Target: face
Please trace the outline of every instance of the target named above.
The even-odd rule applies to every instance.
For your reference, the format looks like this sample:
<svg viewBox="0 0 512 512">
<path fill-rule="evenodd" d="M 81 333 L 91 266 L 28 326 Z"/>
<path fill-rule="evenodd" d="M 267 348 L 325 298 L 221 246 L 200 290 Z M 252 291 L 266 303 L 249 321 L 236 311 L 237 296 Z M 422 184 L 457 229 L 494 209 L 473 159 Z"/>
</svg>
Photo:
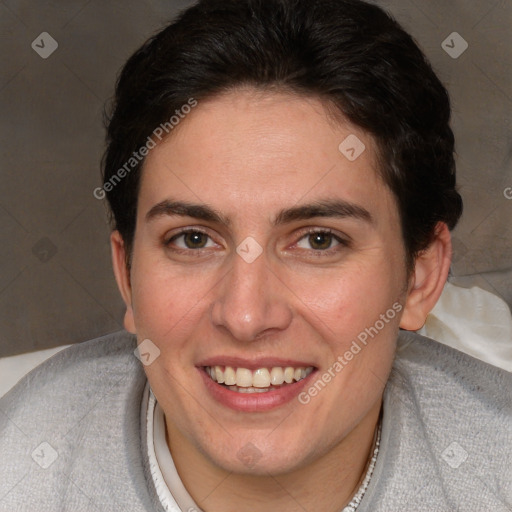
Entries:
<svg viewBox="0 0 512 512">
<path fill-rule="evenodd" d="M 244 89 L 200 103 L 170 136 L 151 151 L 146 160 L 141 183 L 127 303 L 126 327 L 141 341 L 149 338 L 161 354 L 145 368 L 151 387 L 164 411 L 171 444 L 177 439 L 211 464 L 230 471 L 285 473 L 308 465 L 353 435 L 369 417 L 376 417 L 393 358 L 406 282 L 405 256 L 397 207 L 391 192 L 378 176 L 374 140 L 347 122 L 333 122 L 320 100 L 281 93 L 264 93 Z M 259 460 L 255 467 L 247 462 L 251 457 Z M 350 136 L 348 148 L 341 143 Z"/>
</svg>

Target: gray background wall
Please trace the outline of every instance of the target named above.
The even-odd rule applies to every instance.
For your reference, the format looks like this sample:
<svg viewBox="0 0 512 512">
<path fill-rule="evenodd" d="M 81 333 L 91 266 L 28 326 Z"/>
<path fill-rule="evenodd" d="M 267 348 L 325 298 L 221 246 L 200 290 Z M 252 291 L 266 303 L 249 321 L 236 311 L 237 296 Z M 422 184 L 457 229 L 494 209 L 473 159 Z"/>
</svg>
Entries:
<svg viewBox="0 0 512 512">
<path fill-rule="evenodd" d="M 0 97 L 1 112 L 0 145 L 0 357 L 89 339 L 122 328 L 123 307 L 111 272 L 105 204 L 94 197 L 92 191 L 100 184 L 100 161 L 103 150 L 102 110 L 112 93 L 116 74 L 129 55 L 179 10 L 192 2 L 155 0 L 137 1 L 62 0 L 58 1 L 0 0 L 0 36 L 1 40 Z M 458 175 L 466 209 L 463 220 L 454 233 L 454 281 L 465 286 L 477 284 L 502 296 L 512 305 L 512 187 L 511 105 L 512 101 L 512 0 L 432 0 L 383 0 L 376 3 L 390 10 L 414 36 L 451 92 L 454 110 L 453 125 L 457 139 Z M 48 36 L 37 37 L 46 31 L 58 42 L 58 48 L 45 60 L 31 46 L 34 40 L 43 54 L 51 48 Z M 465 40 L 469 46 L 460 56 Z"/>
</svg>

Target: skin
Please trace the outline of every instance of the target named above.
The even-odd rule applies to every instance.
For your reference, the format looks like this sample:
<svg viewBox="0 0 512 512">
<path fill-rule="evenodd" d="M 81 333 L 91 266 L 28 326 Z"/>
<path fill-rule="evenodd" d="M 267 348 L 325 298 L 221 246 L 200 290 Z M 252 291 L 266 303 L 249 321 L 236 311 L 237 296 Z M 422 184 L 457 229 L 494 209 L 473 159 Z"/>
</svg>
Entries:
<svg viewBox="0 0 512 512">
<path fill-rule="evenodd" d="M 183 484 L 204 512 L 253 511 L 340 510 L 350 500 L 364 475 L 381 407 L 384 386 L 391 369 L 399 326 L 411 330 L 420 328 L 441 293 L 448 272 L 451 253 L 450 236 L 446 225 L 439 222 L 432 245 L 418 256 L 414 273 L 406 275 L 405 254 L 395 197 L 377 174 L 376 145 L 369 135 L 344 120 L 334 121 L 320 100 L 283 93 L 243 89 L 202 102 L 146 158 L 138 201 L 137 220 L 130 271 L 126 267 L 123 240 L 117 231 L 111 237 L 114 271 L 126 305 L 125 327 L 141 341 L 149 337 L 162 353 L 145 371 L 166 419 L 168 443 Z M 248 359 L 266 356 L 307 360 L 323 374 L 362 331 L 371 326 L 397 302 L 403 308 L 306 406 L 296 400 L 266 412 L 236 412 L 210 398 L 195 366 L 208 356 L 233 355 Z M 281 210 L 325 200 L 344 200 L 368 211 L 372 221 L 352 217 L 314 217 L 273 225 Z M 230 224 L 178 215 L 158 215 L 147 220 L 148 211 L 164 200 L 182 201 L 212 207 Z M 367 148 L 355 161 L 349 161 L 337 148 L 349 134 L 355 134 Z M 250 235 L 264 250 L 256 260 L 249 264 L 235 252 L 238 245 Z M 199 249 L 185 237 L 169 239 L 190 226 L 209 235 L 191 239 L 207 245 Z M 251 442 L 260 457 L 250 468 L 236 454 Z M 305 229 L 330 230 L 335 237 L 310 238 Z"/>
</svg>

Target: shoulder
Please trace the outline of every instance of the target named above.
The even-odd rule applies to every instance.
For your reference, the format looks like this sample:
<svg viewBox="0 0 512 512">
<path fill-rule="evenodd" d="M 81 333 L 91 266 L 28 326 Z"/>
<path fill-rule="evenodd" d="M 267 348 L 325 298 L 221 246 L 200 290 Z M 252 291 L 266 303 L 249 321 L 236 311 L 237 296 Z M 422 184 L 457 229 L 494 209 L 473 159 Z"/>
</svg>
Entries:
<svg viewBox="0 0 512 512">
<path fill-rule="evenodd" d="M 22 399 L 26 405 L 26 400 L 42 407 L 47 406 L 45 399 L 79 400 L 82 393 L 88 394 L 99 391 L 102 386 L 108 386 L 110 381 L 124 374 L 125 366 L 133 364 L 136 341 L 135 337 L 125 331 L 119 331 L 95 339 L 74 345 L 58 353 L 35 368 L 16 384 L 0 401 L 0 410 L 6 410 L 16 406 Z"/>
<path fill-rule="evenodd" d="M 437 444 L 444 449 L 452 442 L 457 442 L 482 463 L 487 462 L 492 453 L 496 461 L 502 460 L 502 469 L 512 462 L 512 373 L 489 364 L 434 340 L 408 332 L 401 332 L 394 366 L 388 383 L 389 399 L 399 400 L 404 413 L 421 419 L 425 434 L 433 445 Z"/>
<path fill-rule="evenodd" d="M 399 334 L 397 354 L 384 396 L 384 415 L 381 450 L 376 468 L 374 481 L 369 494 L 373 495 L 375 510 L 410 510 L 420 506 L 434 510 L 507 510 L 512 502 L 512 481 L 510 470 L 512 463 L 512 374 L 428 338 L 405 331 Z"/>
<path fill-rule="evenodd" d="M 390 381 L 394 386 L 407 383 L 408 389 L 414 390 L 416 397 L 423 397 L 422 405 L 430 404 L 439 407 L 448 399 L 452 409 L 458 403 L 464 403 L 464 408 L 475 407 L 482 414 L 494 414 L 501 410 L 510 410 L 512 403 L 512 394 L 505 391 L 512 390 L 512 373 L 508 372 L 434 340 L 406 331 L 401 331 L 398 340 L 396 359 Z"/>
<path fill-rule="evenodd" d="M 140 498 L 126 482 L 140 480 L 138 489 L 145 489 L 141 458 L 140 437 L 140 407 L 146 380 L 140 361 L 135 356 L 136 338 L 125 331 L 122 331 L 73 346 L 59 353 L 32 371 L 0 400 L 0 460 L 8 462 L 8 470 L 0 483 L 0 510 L 9 503 L 18 504 L 28 499 L 49 505 L 38 510 L 56 509 L 65 503 L 83 504 L 84 509 L 125 504 L 125 510 L 140 510 Z M 25 510 L 15 507 L 11 510 Z"/>
</svg>

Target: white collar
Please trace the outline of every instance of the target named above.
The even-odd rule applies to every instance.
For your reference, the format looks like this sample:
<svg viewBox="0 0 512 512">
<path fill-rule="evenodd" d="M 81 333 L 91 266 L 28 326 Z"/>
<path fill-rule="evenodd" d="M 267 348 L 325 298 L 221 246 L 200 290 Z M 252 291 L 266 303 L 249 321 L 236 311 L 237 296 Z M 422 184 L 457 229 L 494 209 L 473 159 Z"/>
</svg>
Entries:
<svg viewBox="0 0 512 512">
<path fill-rule="evenodd" d="M 149 394 L 148 405 L 146 413 L 147 429 L 147 444 L 148 450 L 149 466 L 158 497 L 164 509 L 168 512 L 176 512 L 189 511 L 193 510 L 197 512 L 201 511 L 185 488 L 179 476 L 173 461 L 172 456 L 166 442 L 166 433 L 164 416 L 163 412 L 151 390 L 149 388 Z"/>
</svg>

